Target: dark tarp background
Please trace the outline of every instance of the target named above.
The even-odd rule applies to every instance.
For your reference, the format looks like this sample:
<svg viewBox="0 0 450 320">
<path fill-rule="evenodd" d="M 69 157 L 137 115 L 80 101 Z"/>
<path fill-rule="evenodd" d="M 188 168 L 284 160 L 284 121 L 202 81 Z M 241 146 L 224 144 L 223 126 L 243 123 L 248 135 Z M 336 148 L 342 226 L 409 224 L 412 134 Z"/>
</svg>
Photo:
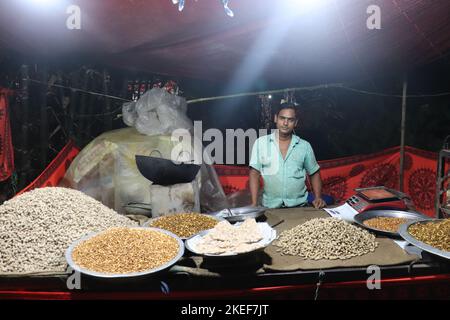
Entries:
<svg viewBox="0 0 450 320">
<path fill-rule="evenodd" d="M 54 83 L 129 98 L 126 87 L 129 81 L 163 79 L 177 81 L 187 99 L 258 90 L 276 89 L 334 83 L 343 83 L 361 90 L 401 96 L 404 75 L 408 77 L 408 94 L 429 94 L 449 91 L 450 2 L 446 0 L 321 0 L 316 8 L 300 14 L 284 7 L 291 1 L 247 0 L 229 2 L 236 17 L 228 18 L 218 0 L 186 1 L 185 9 L 180 13 L 170 0 L 149 1 L 139 0 L 54 1 L 52 6 L 39 5 L 33 0 L 2 0 L 0 4 L 0 85 L 15 90 L 16 94 L 10 101 L 12 131 L 19 185 L 23 187 L 37 177 L 69 139 L 74 139 L 80 148 L 102 132 L 123 126 L 122 120 L 117 117 L 122 102 L 35 83 L 28 83 L 28 89 L 24 89 L 23 66 L 27 66 L 27 77 L 46 83 Z M 296 93 L 296 100 L 300 103 L 301 119 L 297 133 L 312 144 L 319 160 L 371 153 L 400 145 L 401 98 L 365 94 L 330 88 Z M 444 138 L 449 134 L 450 106 L 449 95 L 440 97 L 412 98 L 407 100 L 406 145 L 432 151 L 440 150 Z M 256 97 L 193 104 L 188 107 L 190 119 L 203 121 L 203 129 L 256 128 L 260 126 L 260 100 Z M 66 9 L 72 3 L 81 7 L 81 30 L 68 30 L 65 25 L 67 17 Z M 366 27 L 367 7 L 374 4 L 381 8 L 381 30 L 370 30 Z M 272 99 L 274 107 L 282 99 L 279 94 Z"/>
</svg>

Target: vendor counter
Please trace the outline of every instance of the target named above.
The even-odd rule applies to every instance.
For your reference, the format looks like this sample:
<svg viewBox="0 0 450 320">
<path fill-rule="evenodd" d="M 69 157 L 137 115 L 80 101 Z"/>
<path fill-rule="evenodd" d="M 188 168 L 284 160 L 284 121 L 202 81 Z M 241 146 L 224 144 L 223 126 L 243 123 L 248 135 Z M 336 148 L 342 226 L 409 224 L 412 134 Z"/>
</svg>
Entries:
<svg viewBox="0 0 450 320">
<path fill-rule="evenodd" d="M 386 237 L 377 237 L 378 246 L 374 252 L 345 260 L 306 260 L 296 256 L 284 256 L 279 253 L 276 246 L 271 245 L 264 250 L 236 257 L 212 258 L 197 256 L 187 251 L 181 260 L 168 270 L 150 276 L 131 279 L 100 279 L 77 274 L 49 274 L 0 277 L 0 299 L 195 299 L 397 299 L 450 299 L 450 261 L 418 250 L 405 251 L 391 239 Z M 310 219 L 329 216 L 323 211 L 312 208 L 286 208 L 267 211 L 263 220 L 275 228 L 278 234 Z M 379 282 L 374 282 L 377 271 L 380 276 Z"/>
</svg>

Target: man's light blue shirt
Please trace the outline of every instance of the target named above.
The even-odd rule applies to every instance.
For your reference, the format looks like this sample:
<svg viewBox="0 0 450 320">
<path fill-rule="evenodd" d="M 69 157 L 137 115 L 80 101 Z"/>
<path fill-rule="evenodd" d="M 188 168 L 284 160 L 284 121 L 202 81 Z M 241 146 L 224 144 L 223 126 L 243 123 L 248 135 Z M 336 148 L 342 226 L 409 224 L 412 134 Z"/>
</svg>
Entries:
<svg viewBox="0 0 450 320">
<path fill-rule="evenodd" d="M 283 159 L 278 143 L 278 139 L 275 133 L 257 138 L 253 147 L 250 162 L 250 166 L 259 171 L 263 178 L 264 182 L 264 187 L 262 203 L 264 207 L 275 208 L 284 206 L 291 207 L 307 204 L 308 194 L 306 187 L 306 174 L 311 175 L 318 171 L 320 167 L 317 162 L 311 145 L 305 140 L 301 139 L 297 136 L 293 134 L 285 159 Z"/>
</svg>

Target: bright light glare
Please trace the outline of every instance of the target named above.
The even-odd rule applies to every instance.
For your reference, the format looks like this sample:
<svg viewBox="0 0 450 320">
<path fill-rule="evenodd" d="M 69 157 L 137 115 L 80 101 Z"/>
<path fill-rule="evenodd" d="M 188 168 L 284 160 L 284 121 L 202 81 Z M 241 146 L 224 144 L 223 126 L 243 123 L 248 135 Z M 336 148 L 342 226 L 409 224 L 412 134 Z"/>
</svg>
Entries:
<svg viewBox="0 0 450 320">
<path fill-rule="evenodd" d="M 272 95 L 268 95 L 268 99 L 272 99 Z"/>
<path fill-rule="evenodd" d="M 43 16 L 48 17 L 57 14 L 64 14 L 66 10 L 66 6 L 68 6 L 68 0 L 16 0 L 16 3 L 24 13 L 26 12 L 36 17 L 42 18 Z M 1 1 L 5 0 L 0 0 Z"/>
<path fill-rule="evenodd" d="M 313 10 L 315 10 L 322 6 L 326 0 L 287 0 L 283 1 L 285 2 L 286 9 L 291 10 L 292 10 L 298 13 L 301 12 L 307 12 Z"/>
<path fill-rule="evenodd" d="M 265 69 L 269 64 L 274 55 L 283 55 L 282 43 L 295 25 L 301 18 L 306 17 L 311 18 L 328 4 L 332 1 L 330 0 L 277 0 L 267 24 L 258 37 L 253 43 L 252 47 L 248 49 L 247 53 L 240 65 L 237 69 L 224 92 L 244 92 L 252 87 L 257 79 L 261 78 L 264 74 Z"/>
<path fill-rule="evenodd" d="M 48 6 L 53 5 L 59 2 L 61 0 L 26 0 L 26 2 L 35 5 L 43 5 Z"/>
</svg>

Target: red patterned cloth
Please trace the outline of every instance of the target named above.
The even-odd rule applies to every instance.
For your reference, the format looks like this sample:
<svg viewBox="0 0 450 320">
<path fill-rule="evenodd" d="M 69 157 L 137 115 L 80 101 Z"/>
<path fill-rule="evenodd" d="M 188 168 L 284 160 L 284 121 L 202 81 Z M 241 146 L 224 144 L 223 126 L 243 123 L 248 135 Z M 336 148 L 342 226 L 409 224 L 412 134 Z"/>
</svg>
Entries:
<svg viewBox="0 0 450 320">
<path fill-rule="evenodd" d="M 324 161 L 319 161 L 323 183 L 323 193 L 333 196 L 337 203 L 342 203 L 355 193 L 353 189 L 361 187 L 385 186 L 399 191 L 400 148 L 394 147 L 377 153 L 366 155 L 360 155 Z M 437 154 L 406 146 L 405 150 L 404 173 L 404 192 L 410 195 L 418 211 L 431 216 L 435 214 L 434 207 L 436 187 Z M 248 187 L 248 167 L 217 165 L 216 170 L 226 193 L 231 193 Z"/>
<path fill-rule="evenodd" d="M 10 177 L 14 170 L 14 152 L 12 143 L 11 132 L 8 109 L 8 95 L 12 93 L 10 90 L 6 89 L 0 88 L 0 181 L 4 181 Z"/>
<path fill-rule="evenodd" d="M 319 161 L 323 183 L 323 193 L 331 195 L 337 203 L 342 203 L 355 193 L 353 189 L 361 187 L 384 186 L 399 190 L 399 179 L 400 147 L 394 147 L 374 154 L 354 156 L 324 161 Z M 437 154 L 406 146 L 405 150 L 404 173 L 404 192 L 410 195 L 418 211 L 434 217 L 434 206 L 436 186 Z M 39 187 L 52 186 L 58 185 L 72 161 L 79 151 L 70 141 L 38 178 L 20 193 Z M 248 188 L 248 167 L 244 166 L 214 165 L 226 195 L 231 193 Z M 447 171 L 450 166 L 447 161 Z"/>
</svg>

